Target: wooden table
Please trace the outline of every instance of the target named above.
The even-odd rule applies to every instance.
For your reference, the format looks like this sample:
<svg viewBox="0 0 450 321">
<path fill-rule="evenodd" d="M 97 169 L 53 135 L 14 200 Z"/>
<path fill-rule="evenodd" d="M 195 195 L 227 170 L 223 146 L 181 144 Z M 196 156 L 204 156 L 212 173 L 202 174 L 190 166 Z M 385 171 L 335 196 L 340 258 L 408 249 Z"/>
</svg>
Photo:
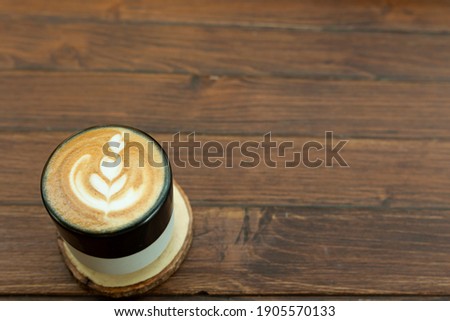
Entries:
<svg viewBox="0 0 450 321">
<path fill-rule="evenodd" d="M 117 123 L 138 127 L 167 142 L 175 132 L 196 133 L 197 140 L 221 142 L 259 140 L 269 131 L 276 142 L 293 141 L 297 147 L 310 140 L 324 141 L 324 132 L 333 130 L 336 140 L 349 140 L 341 153 L 351 167 L 269 168 L 262 163 L 251 169 L 238 167 L 239 155 L 231 157 L 233 168 L 174 168 L 174 176 L 192 200 L 195 218 L 193 247 L 179 271 L 145 298 L 290 298 L 430 298 L 450 296 L 450 5 L 444 1 L 320 1 L 279 0 L 275 1 L 112 1 L 6 0 L 0 2 L 0 211 L 0 293 L 3 299 L 36 298 L 96 298 L 78 286 L 64 265 L 55 241 L 56 230 L 40 202 L 39 181 L 42 168 L 52 149 L 66 136 L 91 125 Z"/>
</svg>

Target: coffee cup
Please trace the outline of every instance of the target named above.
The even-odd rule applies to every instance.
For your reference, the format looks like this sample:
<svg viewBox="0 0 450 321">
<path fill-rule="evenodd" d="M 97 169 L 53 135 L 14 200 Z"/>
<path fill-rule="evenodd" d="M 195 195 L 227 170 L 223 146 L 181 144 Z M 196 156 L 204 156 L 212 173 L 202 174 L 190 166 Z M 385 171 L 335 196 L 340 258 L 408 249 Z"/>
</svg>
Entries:
<svg viewBox="0 0 450 321">
<path fill-rule="evenodd" d="M 165 250 L 172 236 L 174 223 L 173 206 L 173 188 L 171 167 L 166 153 L 156 140 L 149 135 L 132 127 L 116 125 L 107 125 L 88 128 L 64 140 L 52 153 L 44 168 L 41 179 L 41 193 L 43 202 L 60 235 L 75 258 L 88 268 L 94 271 L 107 274 L 126 274 L 135 272 L 147 266 L 157 259 Z"/>
</svg>

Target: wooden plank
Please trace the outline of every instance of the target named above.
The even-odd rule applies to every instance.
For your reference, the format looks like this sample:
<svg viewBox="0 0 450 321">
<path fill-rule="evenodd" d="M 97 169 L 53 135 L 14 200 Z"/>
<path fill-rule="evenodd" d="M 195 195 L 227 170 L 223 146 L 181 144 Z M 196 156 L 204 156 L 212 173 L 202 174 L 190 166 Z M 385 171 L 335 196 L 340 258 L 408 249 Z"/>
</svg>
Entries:
<svg viewBox="0 0 450 321">
<path fill-rule="evenodd" d="M 292 151 L 302 151 L 303 143 L 314 140 L 324 144 L 324 138 L 290 137 L 280 137 L 275 136 L 271 138 L 279 144 L 283 141 L 292 141 L 294 149 L 287 149 L 285 157 L 277 156 L 274 151 L 271 157 L 276 161 L 277 168 L 266 167 L 261 148 L 257 150 L 260 162 L 255 168 L 244 168 L 239 166 L 241 161 L 250 160 L 237 150 L 228 153 L 228 157 L 220 158 L 222 165 L 217 168 L 206 167 L 205 157 L 200 148 L 194 151 L 183 148 L 180 152 L 180 159 L 186 161 L 191 157 L 204 162 L 200 168 L 187 165 L 184 169 L 175 164 L 173 149 L 168 152 L 173 164 L 174 176 L 185 189 L 191 200 L 197 204 L 221 204 L 232 205 L 239 204 L 307 206 L 343 206 L 429 208 L 449 208 L 450 170 L 448 165 L 450 160 L 450 142 L 433 140 L 401 140 L 351 139 L 339 154 L 350 164 L 348 168 L 336 166 L 332 167 L 307 168 L 301 165 L 295 168 L 284 168 L 285 162 L 293 159 Z M 0 161 L 0 201 L 7 204 L 40 204 L 39 185 L 39 177 L 44 164 L 54 147 L 71 133 L 67 132 L 2 132 L 0 136 L 0 150 L 5 151 Z M 219 136 L 197 135 L 197 139 L 203 144 L 208 141 L 217 141 L 224 147 L 233 140 L 242 144 L 246 141 L 262 142 L 263 138 L 256 136 Z M 163 143 L 173 139 L 171 134 L 155 134 L 155 138 Z M 317 157 L 324 159 L 324 151 L 310 154 L 312 161 Z M 187 140 L 187 136 L 181 136 L 181 140 Z M 225 168 L 227 164 L 233 168 Z M 226 163 L 227 159 L 233 163 Z M 337 144 L 336 138 L 333 147 Z"/>
<path fill-rule="evenodd" d="M 213 295 L 157 295 L 151 293 L 137 297 L 133 297 L 132 300 L 137 301 L 448 301 L 450 296 L 446 295 L 437 296 L 423 295 L 420 296 L 416 295 L 325 295 L 277 295 L 279 296 L 265 295 L 256 296 L 248 295 Z M 86 295 L 0 295 L 0 300 L 5 301 L 69 301 L 88 301 L 105 300 L 105 297 Z"/>
<path fill-rule="evenodd" d="M 301 30 L 251 29 L 219 27 L 181 26 L 155 24 L 129 24 L 27 20 L 0 20 L 0 70 L 27 69 L 62 70 L 90 70 L 196 74 L 203 75 L 274 75 L 296 77 L 379 79 L 449 80 L 450 68 L 450 43 L 447 35 L 438 35 L 349 32 L 321 32 Z"/>
<path fill-rule="evenodd" d="M 194 238 L 192 249 L 179 271 L 152 294 L 159 295 L 312 295 L 445 295 L 450 292 L 450 212 L 446 210 L 399 210 L 283 208 L 195 207 Z M 70 276 L 61 259 L 55 243 L 55 229 L 42 206 L 1 206 L 0 211 L 0 269 L 2 273 L 0 280 L 0 292 L 4 295 L 69 295 L 82 296 L 86 294 Z"/>
<path fill-rule="evenodd" d="M 325 81 L 262 77 L 193 77 L 186 75 L 154 75 L 113 73 L 5 72 L 0 74 L 0 130 L 77 130 L 92 124 L 119 123 L 127 124 L 152 132 L 175 133 L 179 131 L 218 134 L 262 134 L 271 131 L 278 135 L 322 136 L 325 131 L 333 131 L 337 135 L 345 137 L 369 137 L 431 139 L 450 139 L 450 129 L 447 122 L 450 117 L 450 85 L 446 83 L 423 83 L 356 81 L 345 80 Z"/>
<path fill-rule="evenodd" d="M 39 17 L 69 19 L 91 19 L 111 21 L 128 21 L 217 25 L 243 26 L 281 28 L 323 28 L 336 29 L 420 31 L 449 31 L 450 25 L 448 18 L 449 11 L 448 2 L 441 0 L 437 0 L 424 2 L 419 0 L 387 2 L 380 0 L 348 0 L 337 2 L 330 0 L 316 1 L 312 0 L 302 1 L 289 0 L 275 1 L 260 1 L 252 0 L 243 2 L 236 0 L 211 2 L 203 0 L 189 1 L 176 0 L 168 1 L 134 1 L 119 2 L 111 0 L 98 0 L 90 1 L 81 5 L 71 2 L 63 2 L 55 0 L 48 0 L 44 2 L 7 0 L 0 3 L 0 14 L 10 17 Z"/>
</svg>

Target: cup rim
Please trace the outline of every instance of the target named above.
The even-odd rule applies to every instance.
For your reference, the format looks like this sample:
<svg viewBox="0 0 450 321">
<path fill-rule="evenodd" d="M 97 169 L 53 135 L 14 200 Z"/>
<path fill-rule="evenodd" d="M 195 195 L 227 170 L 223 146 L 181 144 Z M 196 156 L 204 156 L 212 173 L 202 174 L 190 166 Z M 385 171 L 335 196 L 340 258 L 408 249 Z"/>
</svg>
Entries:
<svg viewBox="0 0 450 321">
<path fill-rule="evenodd" d="M 72 233 L 82 236 L 87 236 L 97 238 L 106 238 L 120 236 L 136 229 L 148 223 L 152 220 L 165 204 L 166 200 L 170 196 L 170 192 L 172 187 L 172 171 L 168 155 L 157 140 L 147 133 L 134 127 L 126 125 L 112 124 L 105 125 L 97 125 L 85 128 L 70 136 L 57 145 L 48 158 L 42 170 L 40 181 L 40 191 L 42 201 L 47 211 L 53 220 L 62 227 Z M 157 200 L 149 210 L 144 213 L 137 221 L 118 230 L 102 232 L 95 232 L 79 228 L 65 221 L 50 205 L 45 198 L 44 185 L 44 178 L 50 161 L 55 153 L 65 144 L 74 138 L 86 132 L 97 129 L 108 128 L 113 127 L 126 129 L 133 131 L 146 137 L 153 141 L 161 151 L 163 159 L 166 164 L 165 169 L 166 174 L 163 188 Z"/>
</svg>

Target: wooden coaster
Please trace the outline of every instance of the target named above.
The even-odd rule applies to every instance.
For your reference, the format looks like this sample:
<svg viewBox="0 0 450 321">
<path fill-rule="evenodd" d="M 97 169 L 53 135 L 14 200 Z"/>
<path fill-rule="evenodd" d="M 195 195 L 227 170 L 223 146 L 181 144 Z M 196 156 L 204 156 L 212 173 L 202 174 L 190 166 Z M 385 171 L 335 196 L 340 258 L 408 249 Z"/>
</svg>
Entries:
<svg viewBox="0 0 450 321">
<path fill-rule="evenodd" d="M 159 285 L 169 278 L 179 267 L 186 256 L 190 247 L 192 240 L 192 226 L 193 216 L 189 201 L 186 195 L 178 184 L 174 181 L 173 190 L 174 214 L 174 228 L 172 238 L 167 247 L 158 259 L 142 269 L 132 273 L 121 275 L 111 275 L 97 272 L 87 267 L 78 261 L 69 250 L 64 240 L 58 235 L 58 245 L 65 262 L 75 279 L 84 287 L 103 295 L 115 298 L 133 296 L 142 294 Z"/>
</svg>

